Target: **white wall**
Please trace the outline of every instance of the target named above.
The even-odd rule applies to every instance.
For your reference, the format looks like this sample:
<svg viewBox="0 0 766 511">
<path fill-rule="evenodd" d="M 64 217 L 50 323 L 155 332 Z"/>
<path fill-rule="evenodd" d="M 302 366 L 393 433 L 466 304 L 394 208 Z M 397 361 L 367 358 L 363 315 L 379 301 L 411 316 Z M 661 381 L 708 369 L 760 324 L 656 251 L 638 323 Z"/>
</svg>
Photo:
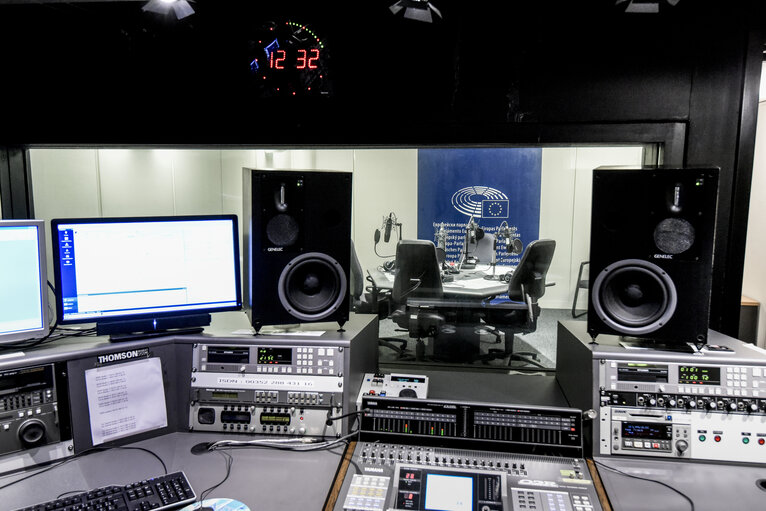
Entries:
<svg viewBox="0 0 766 511">
<path fill-rule="evenodd" d="M 548 289 L 539 304 L 544 308 L 571 309 L 580 262 L 589 260 L 592 173 L 593 169 L 605 165 L 638 165 L 642 164 L 643 150 L 639 147 L 570 147 L 564 148 L 547 148 L 543 150 L 542 168 L 540 237 L 556 239 L 556 252 L 546 280 L 556 284 Z M 587 291 L 581 291 L 578 297 L 578 309 L 587 308 Z"/>
<path fill-rule="evenodd" d="M 766 218 L 766 101 L 762 100 L 759 104 L 750 204 L 743 276 L 742 294 L 760 302 L 760 308 L 758 334 L 758 345 L 762 347 L 766 346 L 766 263 L 766 230 L 761 222 Z"/>
<path fill-rule="evenodd" d="M 354 206 L 352 235 L 359 260 L 364 269 L 373 268 L 382 264 L 386 260 L 375 255 L 374 231 L 381 228 L 384 217 L 393 211 L 402 225 L 402 239 L 417 239 L 417 149 L 381 149 L 379 150 L 355 150 L 353 186 Z M 377 248 L 379 255 L 395 255 L 397 237 L 392 233 L 389 243 L 384 243 L 382 235 Z"/>
</svg>

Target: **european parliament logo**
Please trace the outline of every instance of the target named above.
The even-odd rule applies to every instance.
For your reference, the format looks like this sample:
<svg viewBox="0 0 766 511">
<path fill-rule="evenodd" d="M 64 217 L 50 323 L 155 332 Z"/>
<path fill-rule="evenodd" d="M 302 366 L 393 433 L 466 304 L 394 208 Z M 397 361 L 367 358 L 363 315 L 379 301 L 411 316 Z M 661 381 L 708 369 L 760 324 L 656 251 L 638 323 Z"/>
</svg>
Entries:
<svg viewBox="0 0 766 511">
<path fill-rule="evenodd" d="M 498 218 L 500 219 L 509 217 L 509 200 L 506 194 L 494 188 L 483 186 L 469 186 L 461 189 L 454 193 L 451 200 L 453 207 L 459 212 L 475 218 Z"/>
<path fill-rule="evenodd" d="M 509 200 L 502 200 L 495 199 L 491 200 L 482 200 L 482 212 L 481 217 L 486 219 L 489 218 L 502 218 L 504 219 L 509 217 Z"/>
</svg>

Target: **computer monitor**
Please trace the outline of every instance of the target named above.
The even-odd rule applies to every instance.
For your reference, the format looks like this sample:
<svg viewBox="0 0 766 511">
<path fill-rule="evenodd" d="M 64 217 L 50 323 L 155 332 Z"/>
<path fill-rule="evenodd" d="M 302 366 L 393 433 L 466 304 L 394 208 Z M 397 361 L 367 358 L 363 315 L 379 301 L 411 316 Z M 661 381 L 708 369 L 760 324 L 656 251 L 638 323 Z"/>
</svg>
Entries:
<svg viewBox="0 0 766 511">
<path fill-rule="evenodd" d="M 0 220 L 0 344 L 30 339 L 41 339 L 49 334 L 49 325 L 44 225 L 43 220 Z"/>
<path fill-rule="evenodd" d="M 195 331 L 210 323 L 210 313 L 241 309 L 238 230 L 237 216 L 233 215 L 66 219 L 51 220 L 57 312 L 61 324 L 96 322 L 98 334 L 111 334 L 114 341 L 121 334 L 131 334 L 128 338 L 144 337 L 153 333 L 162 333 L 171 329 L 190 328 Z"/>
</svg>

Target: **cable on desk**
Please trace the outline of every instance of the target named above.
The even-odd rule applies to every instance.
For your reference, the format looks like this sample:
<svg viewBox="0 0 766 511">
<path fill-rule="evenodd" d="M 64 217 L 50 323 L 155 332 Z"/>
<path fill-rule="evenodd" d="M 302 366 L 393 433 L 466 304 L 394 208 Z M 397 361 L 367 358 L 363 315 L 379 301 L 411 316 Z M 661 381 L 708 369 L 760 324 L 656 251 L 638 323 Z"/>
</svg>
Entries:
<svg viewBox="0 0 766 511">
<path fill-rule="evenodd" d="M 327 411 L 326 426 L 331 426 L 333 421 L 342 419 L 350 416 L 359 415 L 365 412 L 369 412 L 369 409 L 365 409 L 353 411 L 339 416 L 330 416 L 331 408 Z M 331 406 L 332 404 L 332 396 L 331 398 Z"/>
<path fill-rule="evenodd" d="M 60 327 L 56 321 L 50 328 L 49 333 L 44 337 L 36 339 L 27 339 L 18 341 L 0 346 L 0 351 L 27 349 L 59 340 L 65 338 L 95 335 L 97 328 L 80 329 Z"/>
<path fill-rule="evenodd" d="M 259 439 L 246 441 L 226 440 L 217 441 L 212 443 L 207 446 L 207 451 L 212 451 L 220 449 L 232 448 L 263 447 L 283 450 L 304 451 L 309 451 L 326 449 L 343 442 L 357 435 L 359 432 L 358 430 L 333 440 L 320 441 L 314 438 L 307 438 Z"/>
<path fill-rule="evenodd" d="M 0 486 L 0 490 L 2 490 L 13 485 L 62 466 L 65 464 L 90 454 L 98 452 L 108 451 L 113 449 L 134 450 L 138 450 L 143 451 L 152 455 L 160 462 L 163 467 L 165 476 L 168 474 L 167 467 L 165 463 L 159 455 L 148 449 L 140 447 L 118 446 L 112 447 L 92 447 L 59 462 L 45 467 L 33 473 L 13 481 L 4 485 Z"/>
<path fill-rule="evenodd" d="M 222 451 L 216 451 L 223 456 L 225 461 L 226 471 L 224 477 L 221 481 L 210 487 L 206 489 L 201 492 L 198 501 L 201 506 L 205 499 L 216 489 L 226 482 L 230 476 L 233 463 L 233 457 L 229 453 Z"/>
<path fill-rule="evenodd" d="M 643 477 L 627 473 L 613 467 L 604 464 L 594 459 L 594 462 L 597 466 L 602 467 L 608 470 L 624 476 L 636 479 L 654 483 L 664 486 L 682 497 L 689 503 L 691 511 L 695 511 L 694 503 L 691 498 L 679 490 L 661 481 Z"/>
</svg>

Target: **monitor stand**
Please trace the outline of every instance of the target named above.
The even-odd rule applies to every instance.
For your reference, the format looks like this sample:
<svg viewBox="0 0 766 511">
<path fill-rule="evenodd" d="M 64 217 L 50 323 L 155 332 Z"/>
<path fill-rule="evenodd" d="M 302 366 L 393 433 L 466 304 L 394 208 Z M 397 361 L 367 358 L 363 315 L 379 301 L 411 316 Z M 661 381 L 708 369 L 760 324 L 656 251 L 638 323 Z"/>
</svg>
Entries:
<svg viewBox="0 0 766 511">
<path fill-rule="evenodd" d="M 97 326 L 97 335 L 109 335 L 112 342 L 118 342 L 172 335 L 180 335 L 203 332 L 203 327 L 210 324 L 211 318 L 210 313 L 201 313 L 176 316 L 109 321 L 98 321 Z"/>
</svg>

